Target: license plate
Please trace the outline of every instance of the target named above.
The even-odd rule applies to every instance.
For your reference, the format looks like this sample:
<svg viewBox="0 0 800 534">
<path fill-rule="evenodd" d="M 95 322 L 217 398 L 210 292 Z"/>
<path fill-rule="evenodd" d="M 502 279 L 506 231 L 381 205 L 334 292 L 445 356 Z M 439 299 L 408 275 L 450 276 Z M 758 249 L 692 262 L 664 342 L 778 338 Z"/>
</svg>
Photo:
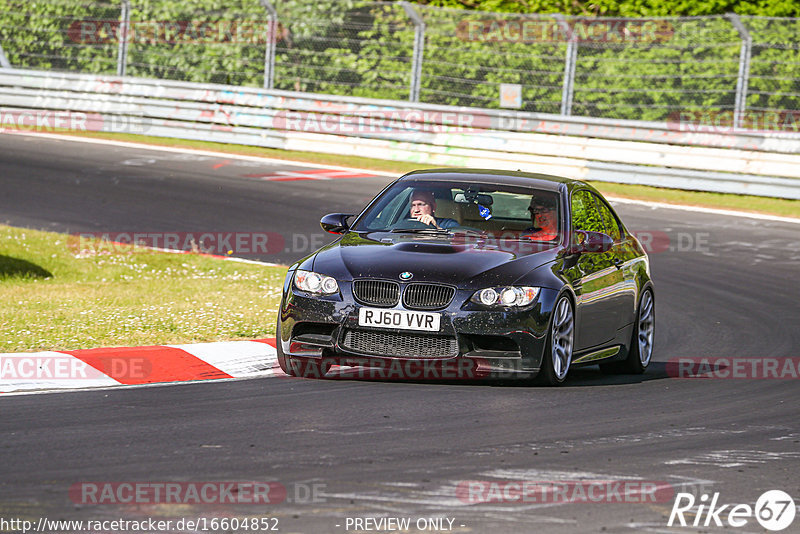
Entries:
<svg viewBox="0 0 800 534">
<path fill-rule="evenodd" d="M 367 308 L 361 308 L 359 311 L 359 326 L 365 326 L 383 328 L 391 328 L 424 331 L 438 332 L 440 328 L 440 313 L 415 312 L 403 310 L 394 310 Z"/>
</svg>

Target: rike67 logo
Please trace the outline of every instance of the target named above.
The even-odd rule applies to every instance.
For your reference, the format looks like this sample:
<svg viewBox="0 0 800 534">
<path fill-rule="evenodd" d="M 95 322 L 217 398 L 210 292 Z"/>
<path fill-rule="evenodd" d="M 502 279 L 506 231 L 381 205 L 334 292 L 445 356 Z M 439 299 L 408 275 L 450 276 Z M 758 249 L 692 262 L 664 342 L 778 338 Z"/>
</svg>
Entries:
<svg viewBox="0 0 800 534">
<path fill-rule="evenodd" d="M 769 490 L 762 494 L 753 507 L 749 504 L 719 504 L 719 492 L 714 493 L 710 500 L 708 494 L 703 494 L 696 503 L 695 495 L 688 493 L 678 493 L 675 500 L 668 522 L 668 526 L 721 527 L 753 527 L 753 521 L 757 522 L 762 528 L 771 531 L 782 531 L 793 523 L 796 512 L 795 504 L 791 496 L 780 490 Z"/>
</svg>

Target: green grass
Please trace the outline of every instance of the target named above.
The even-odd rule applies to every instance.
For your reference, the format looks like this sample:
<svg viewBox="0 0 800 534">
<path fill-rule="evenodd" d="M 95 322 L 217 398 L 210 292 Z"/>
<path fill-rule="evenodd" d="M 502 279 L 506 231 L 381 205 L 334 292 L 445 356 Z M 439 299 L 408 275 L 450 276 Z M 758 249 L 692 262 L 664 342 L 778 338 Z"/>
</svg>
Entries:
<svg viewBox="0 0 800 534">
<path fill-rule="evenodd" d="M 248 264 L 191 254 L 162 253 L 143 249 L 124 251 L 101 250 L 99 254 L 81 254 L 74 250 L 68 235 L 0 226 L 0 326 L 0 352 L 10 352 L 202 342 L 274 337 L 276 315 L 286 268 Z"/>
<path fill-rule="evenodd" d="M 717 208 L 776 215 L 788 217 L 800 218 L 800 200 L 781 199 L 747 195 L 740 195 L 659 188 L 647 186 L 632 185 L 603 182 L 592 182 L 592 185 L 606 195 L 637 199 L 649 200 L 668 203 Z"/>
<path fill-rule="evenodd" d="M 127 134 L 120 134 L 100 132 L 65 132 L 73 135 L 182 148 L 186 148 L 265 157 L 294 161 L 359 168 L 394 173 L 400 175 L 413 170 L 434 168 L 439 166 L 407 162 L 400 162 L 355 156 L 293 151 L 209 142 L 184 140 Z M 800 218 L 800 200 L 792 200 L 755 196 L 689 191 L 654 187 L 603 182 L 592 182 L 594 186 L 606 195 L 653 201 L 760 213 Z"/>
</svg>

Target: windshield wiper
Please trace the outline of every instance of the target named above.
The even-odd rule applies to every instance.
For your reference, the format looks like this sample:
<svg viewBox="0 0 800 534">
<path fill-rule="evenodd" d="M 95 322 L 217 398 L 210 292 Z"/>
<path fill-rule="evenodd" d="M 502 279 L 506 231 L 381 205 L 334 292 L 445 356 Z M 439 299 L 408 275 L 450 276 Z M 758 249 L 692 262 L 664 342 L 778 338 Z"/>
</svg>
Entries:
<svg viewBox="0 0 800 534">
<path fill-rule="evenodd" d="M 404 229 L 400 228 L 392 229 L 390 233 L 413 233 L 415 234 L 420 233 L 442 235 L 449 235 L 454 233 L 450 229 L 437 228 L 431 227 L 433 228 L 412 228 Z"/>
</svg>

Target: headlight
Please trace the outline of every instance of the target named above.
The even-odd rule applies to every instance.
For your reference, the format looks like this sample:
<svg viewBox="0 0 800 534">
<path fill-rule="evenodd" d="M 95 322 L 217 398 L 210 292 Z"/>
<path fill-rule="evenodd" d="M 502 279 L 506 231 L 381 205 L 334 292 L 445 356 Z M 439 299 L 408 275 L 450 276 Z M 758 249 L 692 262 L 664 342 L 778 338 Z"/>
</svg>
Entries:
<svg viewBox="0 0 800 534">
<path fill-rule="evenodd" d="M 539 292 L 540 288 L 524 286 L 522 287 L 500 287 L 486 288 L 475 292 L 470 300 L 475 303 L 487 307 L 521 307 L 529 305 L 535 299 Z"/>
<path fill-rule="evenodd" d="M 321 295 L 328 295 L 337 293 L 339 290 L 337 281 L 332 277 L 323 275 L 313 272 L 301 270 L 297 270 L 294 279 L 294 286 L 298 289 L 311 293 Z"/>
</svg>

